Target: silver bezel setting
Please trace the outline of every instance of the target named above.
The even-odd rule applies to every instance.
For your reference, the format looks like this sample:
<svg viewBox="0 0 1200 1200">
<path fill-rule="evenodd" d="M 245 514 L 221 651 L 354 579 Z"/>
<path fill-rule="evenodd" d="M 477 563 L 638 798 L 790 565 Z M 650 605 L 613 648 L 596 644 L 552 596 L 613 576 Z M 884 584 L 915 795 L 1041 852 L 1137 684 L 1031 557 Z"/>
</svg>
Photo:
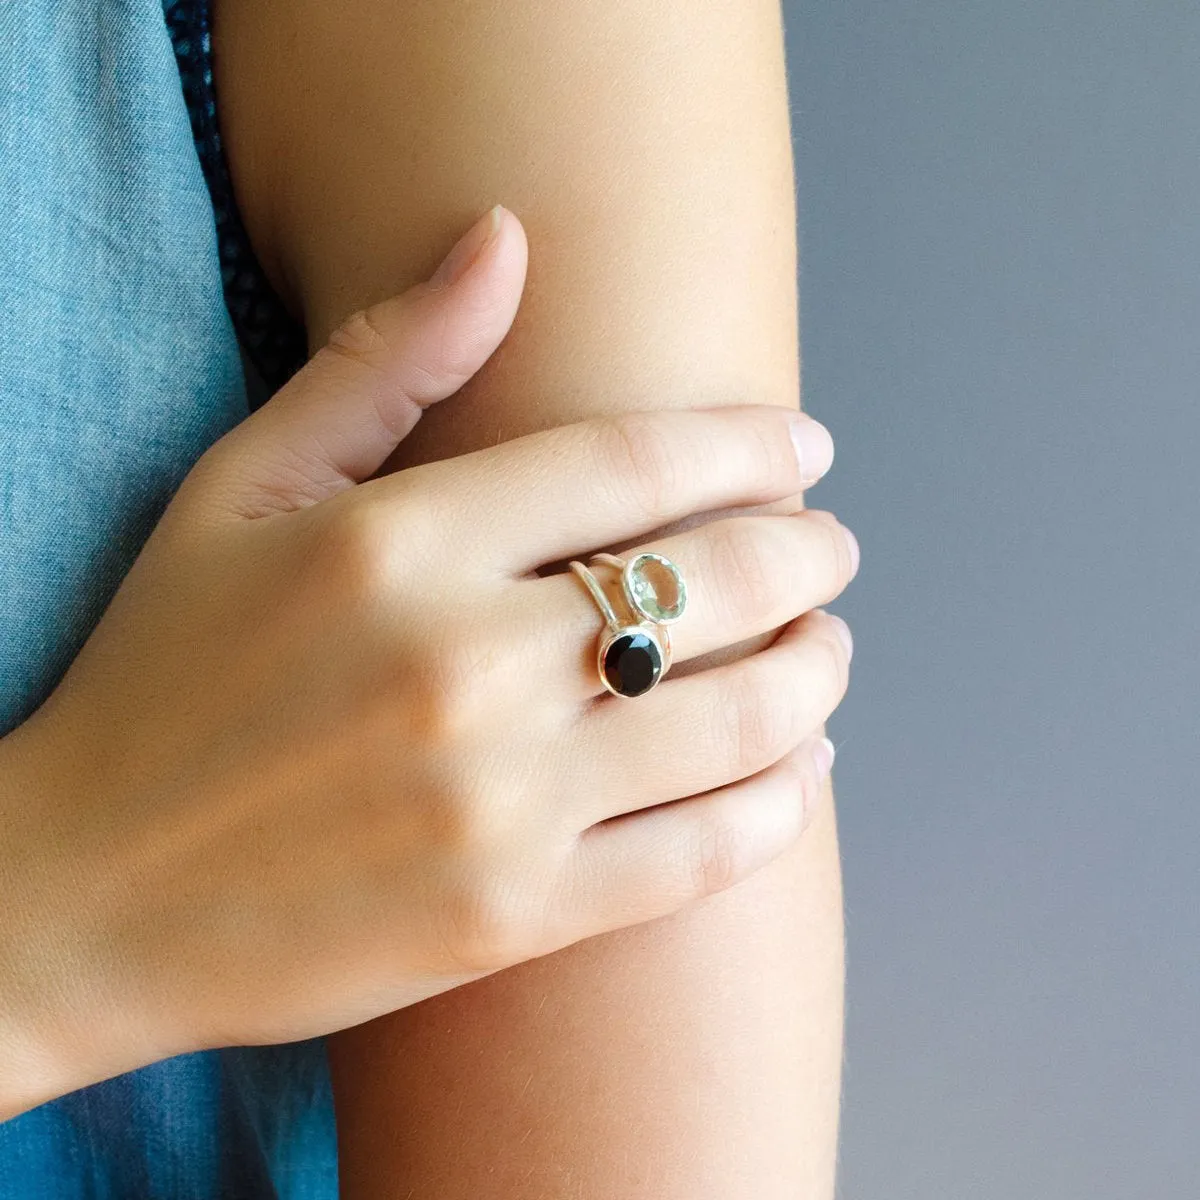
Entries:
<svg viewBox="0 0 1200 1200">
<path fill-rule="evenodd" d="M 621 699 L 636 699 L 642 697 L 658 686 L 670 665 L 669 643 L 664 643 L 657 629 L 645 622 L 639 622 L 634 624 L 608 628 L 604 631 L 599 639 L 596 658 L 598 675 L 605 690 Z M 660 666 L 656 677 L 649 687 L 634 695 L 628 695 L 613 688 L 608 679 L 605 669 L 605 657 L 610 646 L 621 637 L 635 634 L 644 636 L 656 646 L 660 660 Z"/>
<path fill-rule="evenodd" d="M 626 622 L 619 618 L 606 592 L 587 565 L 577 560 L 570 561 L 569 567 L 585 585 L 602 615 L 605 625 L 598 639 L 596 657 L 597 673 L 603 688 L 611 694 L 622 699 L 633 699 L 645 695 L 660 683 L 672 665 L 672 645 L 669 627 L 683 616 L 687 601 L 687 589 L 679 568 L 666 557 L 652 552 L 642 552 L 627 561 L 613 554 L 599 553 L 592 556 L 591 563 L 602 562 L 619 570 L 622 597 L 635 620 Z M 620 637 L 634 634 L 646 636 L 655 646 L 659 654 L 661 665 L 657 675 L 649 687 L 633 696 L 618 691 L 610 684 L 605 671 L 605 657 L 612 643 Z M 677 588 L 677 612 L 669 618 L 654 618 L 641 606 L 633 585 L 633 578 L 638 564 L 649 558 L 670 572 Z"/>
<path fill-rule="evenodd" d="M 663 555 L 649 551 L 639 553 L 627 560 L 611 554 L 603 553 L 593 556 L 592 561 L 604 562 L 620 569 L 623 596 L 629 607 L 645 621 L 657 626 L 663 626 L 673 624 L 680 620 L 686 611 L 687 599 L 687 588 L 681 572 L 675 563 Z M 669 617 L 655 616 L 644 608 L 635 588 L 634 579 L 639 567 L 646 561 L 654 562 L 669 574 L 674 582 L 677 592 L 676 614 Z"/>
</svg>

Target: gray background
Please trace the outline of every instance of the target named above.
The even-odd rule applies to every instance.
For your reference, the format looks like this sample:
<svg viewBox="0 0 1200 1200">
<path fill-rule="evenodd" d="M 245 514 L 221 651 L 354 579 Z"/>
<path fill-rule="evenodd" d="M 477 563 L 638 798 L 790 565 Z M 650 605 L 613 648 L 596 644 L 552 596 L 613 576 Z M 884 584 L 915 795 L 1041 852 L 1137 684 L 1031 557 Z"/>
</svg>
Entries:
<svg viewBox="0 0 1200 1200">
<path fill-rule="evenodd" d="M 864 567 L 839 605 L 857 635 L 853 687 L 834 724 L 848 931 L 848 1014 L 840 1196 L 854 1200 L 1119 1200 L 1200 1196 L 1200 978 L 1197 904 L 1200 507 L 1195 465 L 1200 435 L 1200 5 L 1096 0 L 810 0 L 785 4 L 801 214 L 801 315 L 806 406 L 834 430 L 838 462 L 811 502 L 838 511 L 861 537 Z"/>
</svg>

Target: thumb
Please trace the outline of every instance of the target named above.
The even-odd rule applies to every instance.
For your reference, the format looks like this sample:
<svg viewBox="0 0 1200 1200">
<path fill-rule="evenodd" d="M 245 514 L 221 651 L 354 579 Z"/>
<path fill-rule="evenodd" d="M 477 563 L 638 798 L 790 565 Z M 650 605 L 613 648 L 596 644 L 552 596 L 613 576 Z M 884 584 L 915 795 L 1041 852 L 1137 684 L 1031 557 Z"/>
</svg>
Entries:
<svg viewBox="0 0 1200 1200">
<path fill-rule="evenodd" d="M 521 223 L 509 210 L 497 205 L 467 230 L 429 280 L 349 316 L 331 334 L 328 341 L 280 391 L 210 448 L 204 456 L 205 489 L 219 495 L 222 505 L 248 517 L 308 506 L 371 477 L 414 426 L 425 407 L 451 395 L 479 370 L 507 334 L 517 311 L 525 280 L 527 247 Z"/>
</svg>

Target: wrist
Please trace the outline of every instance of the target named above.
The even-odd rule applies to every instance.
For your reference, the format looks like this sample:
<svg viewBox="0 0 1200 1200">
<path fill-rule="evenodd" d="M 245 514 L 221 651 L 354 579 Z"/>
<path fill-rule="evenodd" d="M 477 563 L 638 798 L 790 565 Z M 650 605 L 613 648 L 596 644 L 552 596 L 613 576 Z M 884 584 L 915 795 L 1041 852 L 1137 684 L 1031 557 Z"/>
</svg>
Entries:
<svg viewBox="0 0 1200 1200">
<path fill-rule="evenodd" d="M 97 872 L 102 856 L 80 852 L 87 838 L 86 810 L 78 806 L 101 804 L 99 796 L 82 794 L 72 759 L 55 744 L 40 713 L 0 740 L 0 893 L 4 898 L 4 919 L 0 926 L 0 1121 L 56 1097 L 154 1060 L 144 1023 L 131 1018 L 138 1012 L 129 982 L 134 976 L 122 964 L 104 895 L 115 881 Z"/>
</svg>

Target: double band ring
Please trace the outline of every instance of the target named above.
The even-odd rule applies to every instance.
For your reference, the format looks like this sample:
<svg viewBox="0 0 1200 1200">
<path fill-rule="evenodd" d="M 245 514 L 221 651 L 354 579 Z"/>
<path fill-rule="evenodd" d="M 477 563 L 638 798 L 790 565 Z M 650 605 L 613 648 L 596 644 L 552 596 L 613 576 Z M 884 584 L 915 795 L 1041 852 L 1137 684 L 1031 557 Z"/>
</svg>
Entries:
<svg viewBox="0 0 1200 1200">
<path fill-rule="evenodd" d="M 627 698 L 643 695 L 656 685 L 671 666 L 670 625 L 682 618 L 687 602 L 686 586 L 678 567 L 664 556 L 645 551 L 628 560 L 606 553 L 593 555 L 590 562 L 607 564 L 620 570 L 621 595 L 630 612 L 628 621 L 620 619 L 607 594 L 588 566 L 577 560 L 570 561 L 570 568 L 585 585 L 606 623 L 598 639 L 596 663 L 600 682 L 610 693 Z"/>
</svg>

